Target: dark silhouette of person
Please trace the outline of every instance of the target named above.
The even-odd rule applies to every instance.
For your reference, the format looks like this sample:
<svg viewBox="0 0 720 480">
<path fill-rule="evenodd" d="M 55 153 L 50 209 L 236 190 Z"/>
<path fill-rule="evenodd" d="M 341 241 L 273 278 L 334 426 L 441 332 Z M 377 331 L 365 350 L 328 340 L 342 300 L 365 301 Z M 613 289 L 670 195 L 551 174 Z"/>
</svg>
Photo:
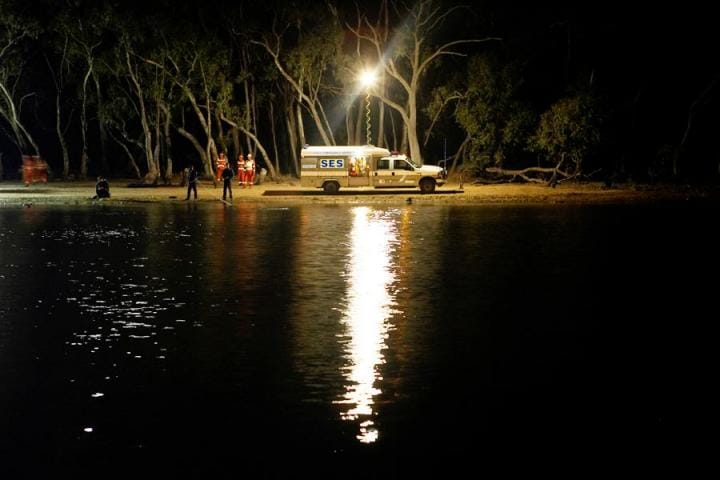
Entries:
<svg viewBox="0 0 720 480">
<path fill-rule="evenodd" d="M 199 175 L 195 167 L 191 165 L 188 172 L 188 184 L 187 195 L 185 200 L 189 200 L 191 191 L 194 192 L 194 199 L 197 200 L 197 184 Z"/>
<path fill-rule="evenodd" d="M 92 198 L 96 199 L 103 198 L 110 198 L 110 191 L 109 184 L 106 178 L 98 175 L 96 185 L 96 195 Z"/>
<path fill-rule="evenodd" d="M 232 180 L 234 176 L 234 172 L 230 165 L 227 165 L 223 170 L 221 174 L 221 178 L 223 179 L 223 200 L 225 200 L 228 193 L 231 200 L 232 200 Z"/>
</svg>

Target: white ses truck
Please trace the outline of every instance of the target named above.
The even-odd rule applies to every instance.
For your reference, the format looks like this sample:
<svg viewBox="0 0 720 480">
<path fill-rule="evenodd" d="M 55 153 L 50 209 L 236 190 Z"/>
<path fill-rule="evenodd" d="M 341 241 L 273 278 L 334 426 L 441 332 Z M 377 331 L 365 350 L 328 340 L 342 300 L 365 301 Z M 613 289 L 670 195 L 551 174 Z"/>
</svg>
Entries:
<svg viewBox="0 0 720 480">
<path fill-rule="evenodd" d="M 342 187 L 409 188 L 419 188 L 422 193 L 433 193 L 436 187 L 445 184 L 446 171 L 440 167 L 429 165 L 417 165 L 406 155 L 391 153 L 388 149 L 371 146 L 305 146 L 301 153 L 301 186 L 321 188 L 327 193 L 335 193 Z"/>
</svg>

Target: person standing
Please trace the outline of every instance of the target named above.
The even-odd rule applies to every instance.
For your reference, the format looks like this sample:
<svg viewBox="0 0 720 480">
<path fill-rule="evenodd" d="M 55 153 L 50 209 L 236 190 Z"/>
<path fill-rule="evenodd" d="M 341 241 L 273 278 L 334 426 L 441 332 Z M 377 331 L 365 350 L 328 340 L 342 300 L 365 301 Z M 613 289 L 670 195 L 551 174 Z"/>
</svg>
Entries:
<svg viewBox="0 0 720 480">
<path fill-rule="evenodd" d="M 188 184 L 187 195 L 185 200 L 189 200 L 191 191 L 195 192 L 194 193 L 194 199 L 197 200 L 197 183 L 199 174 L 193 165 L 191 165 L 188 172 Z"/>
<path fill-rule="evenodd" d="M 217 162 L 216 179 L 218 182 L 222 178 L 222 174 L 224 170 L 228 167 L 228 162 L 226 157 L 225 156 L 224 152 L 221 151 L 218 155 Z"/>
<path fill-rule="evenodd" d="M 255 164 L 252 153 L 249 153 L 245 162 L 244 176 L 243 183 L 243 189 L 246 185 L 249 189 L 253 185 L 254 181 L 255 169 Z"/>
<path fill-rule="evenodd" d="M 231 185 L 234 174 L 233 169 L 229 165 L 222 171 L 223 187 L 223 200 L 226 200 L 227 193 L 232 201 L 232 185 Z"/>
<path fill-rule="evenodd" d="M 239 153 L 237 160 L 238 183 L 241 187 L 243 184 L 244 177 L 245 159 L 242 153 Z"/>
</svg>

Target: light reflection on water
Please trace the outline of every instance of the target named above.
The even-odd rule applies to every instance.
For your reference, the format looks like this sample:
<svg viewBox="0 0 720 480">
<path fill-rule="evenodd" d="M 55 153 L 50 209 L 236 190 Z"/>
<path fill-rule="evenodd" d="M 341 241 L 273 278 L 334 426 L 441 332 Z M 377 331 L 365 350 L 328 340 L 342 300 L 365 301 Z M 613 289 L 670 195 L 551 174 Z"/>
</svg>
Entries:
<svg viewBox="0 0 720 480">
<path fill-rule="evenodd" d="M 123 226 L 109 227 L 98 225 L 72 226 L 56 230 L 44 230 L 40 238 L 72 247 L 78 246 L 90 251 L 103 252 L 105 247 L 111 250 L 120 248 L 126 254 L 119 258 L 105 258 L 105 254 L 96 258 L 85 258 L 81 256 L 65 263 L 50 261 L 45 264 L 48 269 L 62 269 L 66 271 L 65 276 L 64 302 L 71 308 L 75 307 L 83 322 L 79 322 L 80 329 L 72 331 L 66 345 L 96 354 L 122 344 L 126 355 L 138 359 L 148 356 L 161 360 L 165 358 L 165 348 L 157 340 L 158 330 L 173 330 L 174 326 L 157 324 L 157 318 L 163 311 L 183 308 L 184 302 L 178 301 L 169 293 L 168 280 L 162 276 L 150 275 L 147 271 L 150 258 L 143 256 L 134 256 L 135 244 L 142 232 L 137 227 Z"/>
<path fill-rule="evenodd" d="M 334 402 L 346 406 L 346 410 L 340 413 L 342 418 L 349 421 L 359 421 L 360 430 L 357 439 L 364 443 L 372 443 L 378 439 L 379 433 L 373 421 L 374 398 L 381 393 L 380 383 L 382 378 L 378 367 L 384 363 L 383 350 L 387 347 L 386 340 L 391 329 L 390 316 L 395 313 L 396 302 L 391 290 L 395 279 L 392 253 L 398 241 L 395 222 L 396 212 L 379 213 L 367 207 L 357 207 L 352 210 L 353 220 L 350 236 L 350 248 L 347 258 L 345 303 L 341 320 L 346 329 L 338 338 L 344 349 L 345 365 L 342 372 L 347 381 L 346 390 L 342 398 Z"/>
<path fill-rule="evenodd" d="M 174 297 L 167 296 L 166 279 L 159 277 L 146 278 L 146 283 L 129 283 L 122 276 L 119 284 L 117 278 L 113 279 L 98 275 L 92 268 L 99 265 L 91 265 L 89 270 L 79 271 L 80 275 L 90 278 L 92 281 L 87 283 L 74 279 L 69 280 L 76 288 L 76 294 L 67 296 L 66 303 L 77 305 L 81 316 L 87 316 L 89 320 L 84 329 L 72 333 L 73 339 L 69 342 L 70 346 L 91 348 L 95 351 L 103 345 L 107 348 L 120 342 L 149 340 L 157 338 L 158 330 L 173 330 L 174 326 L 155 323 L 159 314 L 170 309 L 181 309 L 185 302 L 177 302 Z M 164 359 L 165 347 L 154 341 L 155 348 L 148 350 L 147 346 L 135 344 L 139 351 L 126 352 L 136 358 L 142 358 L 143 354 L 153 356 L 157 359 Z M 111 271 L 103 274 L 116 277 L 115 272 Z M 100 267 L 110 268 L 107 264 Z M 178 318 L 179 323 L 185 321 Z"/>
<path fill-rule="evenodd" d="M 329 209 L 268 210 L 252 208 L 188 211 L 141 210 L 139 215 L 109 209 L 94 217 L 60 209 L 60 215 L 38 210 L 26 227 L 34 242 L 18 245 L 24 268 L 34 270 L 45 282 L 36 285 L 39 300 L 35 310 L 59 321 L 56 341 L 65 346 L 64 382 L 70 382 L 81 398 L 94 399 L 98 407 L 116 400 L 145 373 L 158 379 L 175 373 L 177 363 L 188 361 L 187 347 L 204 351 L 225 350 L 224 358 L 235 358 L 236 370 L 209 370 L 210 375 L 244 378 L 256 369 L 256 363 L 244 363 L 249 347 L 268 328 L 277 333 L 266 338 L 265 350 L 282 356 L 283 318 L 289 318 L 297 348 L 292 371 L 300 376 L 306 392 L 303 402 L 327 404 L 339 420 L 354 425 L 357 443 L 374 443 L 379 437 L 377 400 L 383 392 L 382 370 L 386 360 L 389 334 L 398 310 L 396 295 L 403 286 L 397 278 L 408 241 L 404 241 L 411 210 L 361 207 Z M 96 427 L 100 413 L 76 421 L 74 428 Z M 283 298 L 290 298 L 290 312 L 280 308 Z M 218 348 L 230 331 L 235 341 Z M 288 271 L 287 285 L 276 274 Z M 205 368 L 201 363 L 189 362 L 190 368 Z M 188 327 L 197 333 L 188 338 Z M 196 343 L 198 337 L 209 343 Z"/>
<path fill-rule="evenodd" d="M 162 217 L 148 216 L 145 222 L 114 223 L 114 214 L 106 217 L 98 216 L 99 222 L 82 223 L 73 218 L 38 232 L 43 261 L 42 277 L 57 277 L 47 292 L 56 296 L 56 302 L 50 304 L 49 316 L 56 309 L 62 310 L 61 323 L 64 327 L 63 342 L 68 366 L 64 382 L 76 386 L 75 392 L 82 397 L 96 399 L 94 404 L 100 406 L 110 392 L 116 392 L 123 376 L 132 376 L 128 361 L 137 369 L 147 371 L 164 370 L 168 351 L 168 341 L 186 321 L 182 315 L 187 302 L 179 297 L 164 263 L 168 259 L 158 254 L 155 245 L 165 245 L 168 235 L 174 236 L 173 228 Z M 80 422 L 86 433 L 94 431 L 85 422 L 96 423 L 101 415 L 89 414 Z M 171 258 L 170 264 L 178 263 Z"/>
</svg>

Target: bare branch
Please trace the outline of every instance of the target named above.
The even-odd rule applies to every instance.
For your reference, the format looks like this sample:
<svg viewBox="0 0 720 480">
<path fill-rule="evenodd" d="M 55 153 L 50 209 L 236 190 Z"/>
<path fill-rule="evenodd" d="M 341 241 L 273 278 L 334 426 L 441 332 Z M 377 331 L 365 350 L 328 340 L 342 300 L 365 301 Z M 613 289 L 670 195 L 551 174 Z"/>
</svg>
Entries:
<svg viewBox="0 0 720 480">
<path fill-rule="evenodd" d="M 436 58 L 443 55 L 458 56 L 466 56 L 466 54 L 449 50 L 449 48 L 456 45 L 474 43 L 481 43 L 491 41 L 502 41 L 502 38 L 494 37 L 487 37 L 483 39 L 476 39 L 458 40 L 447 43 L 439 47 L 429 56 L 422 63 L 419 68 L 420 71 L 424 71 L 428 64 L 432 62 Z"/>
</svg>

